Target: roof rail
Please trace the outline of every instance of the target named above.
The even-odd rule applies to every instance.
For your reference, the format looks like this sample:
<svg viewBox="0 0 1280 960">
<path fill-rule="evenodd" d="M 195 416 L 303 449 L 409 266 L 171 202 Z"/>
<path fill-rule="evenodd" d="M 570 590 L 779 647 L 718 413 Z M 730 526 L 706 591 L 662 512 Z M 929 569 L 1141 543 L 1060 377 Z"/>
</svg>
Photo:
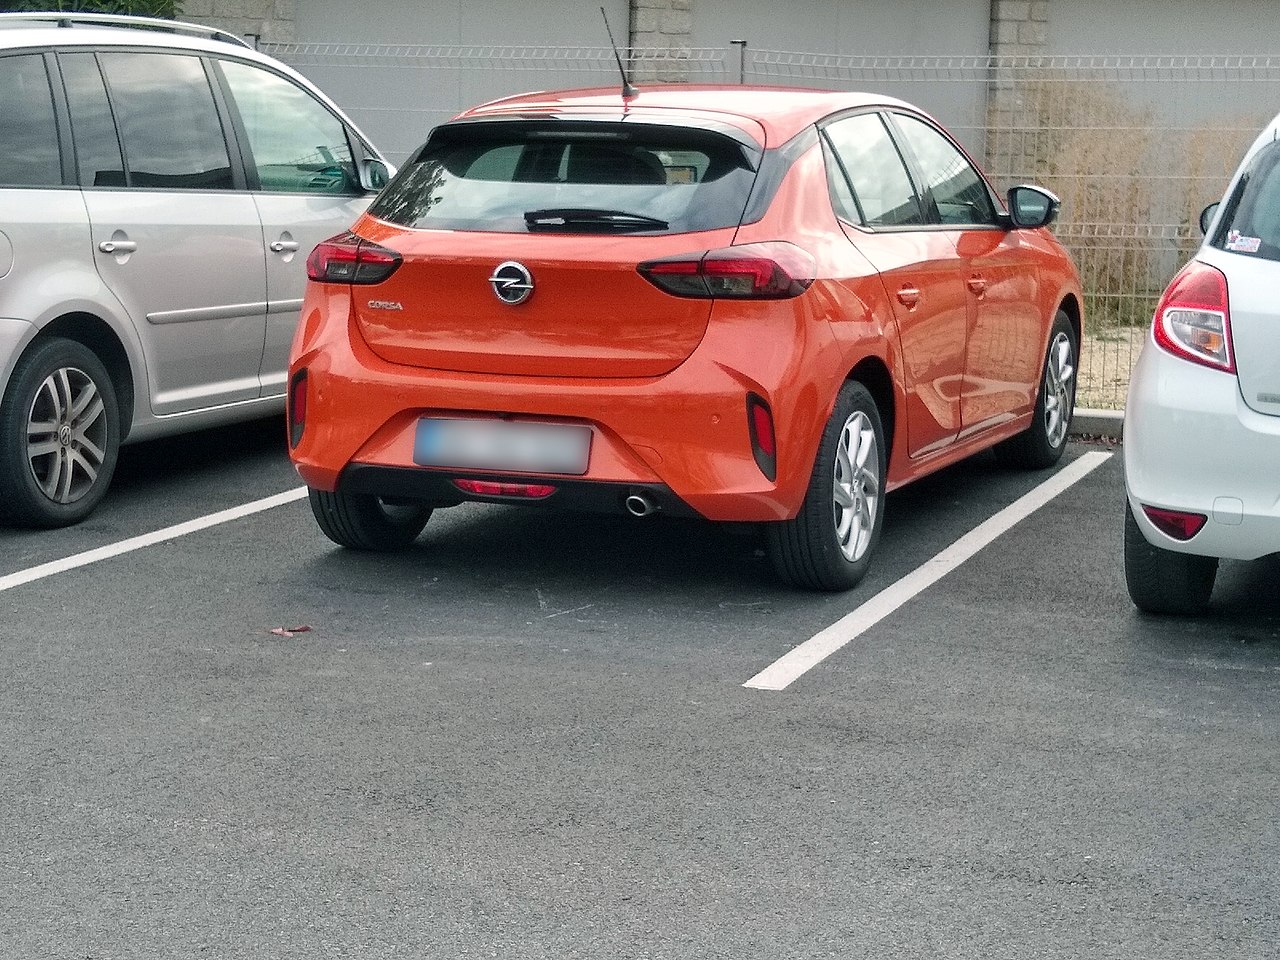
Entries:
<svg viewBox="0 0 1280 960">
<path fill-rule="evenodd" d="M 209 26 L 159 18 L 111 14 L 72 12 L 0 12 L 0 25 L 5 22 L 28 21 L 55 24 L 60 27 L 91 26 L 126 27 L 153 30 L 209 38 L 249 48 L 250 44 L 243 38 L 227 31 Z"/>
</svg>

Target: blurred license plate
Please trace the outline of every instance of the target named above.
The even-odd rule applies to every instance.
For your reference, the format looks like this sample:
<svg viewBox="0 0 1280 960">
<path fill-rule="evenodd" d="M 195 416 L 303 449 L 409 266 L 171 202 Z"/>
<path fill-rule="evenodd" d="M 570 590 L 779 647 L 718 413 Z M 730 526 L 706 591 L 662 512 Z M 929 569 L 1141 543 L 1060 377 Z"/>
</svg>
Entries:
<svg viewBox="0 0 1280 960">
<path fill-rule="evenodd" d="M 492 420 L 424 418 L 418 422 L 415 439 L 414 460 L 419 465 L 493 470 L 581 475 L 587 471 L 591 437 L 590 427 L 568 424 L 541 424 Z"/>
</svg>

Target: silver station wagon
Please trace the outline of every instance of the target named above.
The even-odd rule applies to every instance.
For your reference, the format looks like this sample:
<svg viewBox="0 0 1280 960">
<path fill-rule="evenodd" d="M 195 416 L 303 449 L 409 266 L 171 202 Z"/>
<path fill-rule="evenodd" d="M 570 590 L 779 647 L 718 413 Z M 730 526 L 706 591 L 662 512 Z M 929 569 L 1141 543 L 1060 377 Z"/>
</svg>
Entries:
<svg viewBox="0 0 1280 960">
<path fill-rule="evenodd" d="M 105 494 L 122 443 L 263 416 L 282 411 L 287 357 L 305 283 L 305 258 L 316 243 L 350 224 L 388 178 L 387 164 L 372 145 L 329 99 L 296 72 L 216 29 L 168 21 L 108 15 L 0 13 L 0 443 L 0 523 L 49 527 L 75 523 L 89 514 Z"/>
</svg>

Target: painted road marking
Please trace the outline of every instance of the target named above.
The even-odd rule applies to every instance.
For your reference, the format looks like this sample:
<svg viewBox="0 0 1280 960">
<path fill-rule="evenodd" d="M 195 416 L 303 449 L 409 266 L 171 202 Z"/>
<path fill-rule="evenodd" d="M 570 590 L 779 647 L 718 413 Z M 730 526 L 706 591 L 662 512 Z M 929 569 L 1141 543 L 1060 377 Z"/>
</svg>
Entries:
<svg viewBox="0 0 1280 960">
<path fill-rule="evenodd" d="M 1084 454 L 1046 481 L 985 521 L 908 575 L 874 596 L 837 622 L 796 647 L 742 685 L 759 690 L 780 691 L 914 597 L 969 559 L 995 539 L 1082 479 L 1111 457 L 1110 453 L 1090 452 Z"/>
<path fill-rule="evenodd" d="M 38 580 L 167 541 L 303 499 L 307 496 L 307 487 L 295 489 L 168 527 L 14 573 L 0 577 L 0 592 Z"/>
</svg>

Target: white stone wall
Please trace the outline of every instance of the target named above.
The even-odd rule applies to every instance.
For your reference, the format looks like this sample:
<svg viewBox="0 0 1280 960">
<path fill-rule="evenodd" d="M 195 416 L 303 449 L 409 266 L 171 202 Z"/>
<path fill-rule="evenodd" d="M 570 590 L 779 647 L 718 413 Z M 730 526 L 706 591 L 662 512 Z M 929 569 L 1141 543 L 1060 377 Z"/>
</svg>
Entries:
<svg viewBox="0 0 1280 960">
<path fill-rule="evenodd" d="M 296 39 L 296 0 L 180 0 L 178 7 L 178 19 L 214 26 L 235 34 L 268 42 L 289 42 Z"/>
<path fill-rule="evenodd" d="M 1044 54 L 1048 44 L 1051 0 L 991 0 L 991 53 L 995 56 L 1034 56 Z"/>
</svg>

